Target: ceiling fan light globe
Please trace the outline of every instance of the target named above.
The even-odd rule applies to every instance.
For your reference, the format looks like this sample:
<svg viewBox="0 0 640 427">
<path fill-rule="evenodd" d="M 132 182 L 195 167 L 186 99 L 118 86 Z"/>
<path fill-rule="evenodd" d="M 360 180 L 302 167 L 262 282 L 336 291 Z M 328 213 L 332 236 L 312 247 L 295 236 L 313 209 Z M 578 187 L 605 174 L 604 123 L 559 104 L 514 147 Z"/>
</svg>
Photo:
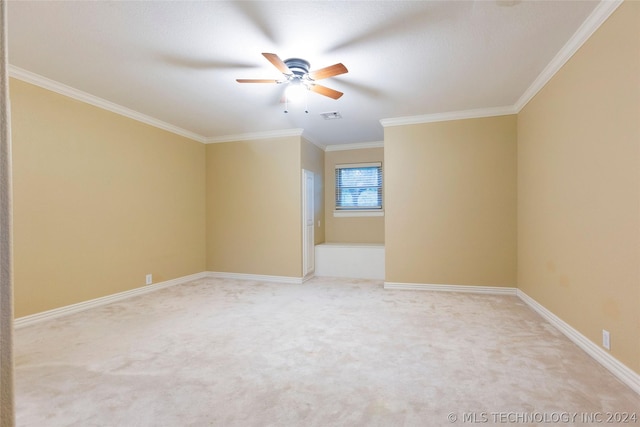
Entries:
<svg viewBox="0 0 640 427">
<path fill-rule="evenodd" d="M 287 87 L 285 91 L 285 95 L 288 101 L 294 103 L 298 103 L 303 101 L 306 94 L 307 88 L 302 82 L 298 81 L 291 81 Z"/>
</svg>

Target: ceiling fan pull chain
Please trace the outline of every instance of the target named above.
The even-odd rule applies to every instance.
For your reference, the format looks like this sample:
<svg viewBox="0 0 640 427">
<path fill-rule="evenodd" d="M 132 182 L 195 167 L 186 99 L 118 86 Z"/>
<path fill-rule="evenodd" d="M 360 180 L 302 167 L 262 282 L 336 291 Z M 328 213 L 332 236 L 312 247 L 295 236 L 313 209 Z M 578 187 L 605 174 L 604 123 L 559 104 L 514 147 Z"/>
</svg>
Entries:
<svg viewBox="0 0 640 427">
<path fill-rule="evenodd" d="M 307 114 L 309 113 L 308 108 L 308 91 L 309 93 L 308 87 L 307 89 L 304 93 L 305 103 L 305 113 Z M 306 86 L 305 87 L 306 89 Z"/>
<path fill-rule="evenodd" d="M 284 113 L 288 113 L 288 97 L 285 93 L 285 106 Z"/>
</svg>

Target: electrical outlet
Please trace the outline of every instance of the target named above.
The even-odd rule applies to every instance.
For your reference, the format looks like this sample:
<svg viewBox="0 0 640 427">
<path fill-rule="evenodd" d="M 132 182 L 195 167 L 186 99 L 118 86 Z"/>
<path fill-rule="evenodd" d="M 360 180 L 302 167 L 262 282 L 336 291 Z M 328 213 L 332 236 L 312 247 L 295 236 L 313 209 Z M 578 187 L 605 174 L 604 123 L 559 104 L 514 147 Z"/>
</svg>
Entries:
<svg viewBox="0 0 640 427">
<path fill-rule="evenodd" d="M 610 350 L 610 335 L 609 331 L 603 329 L 602 332 L 602 345 L 605 349 Z"/>
<path fill-rule="evenodd" d="M 152 278 L 152 274 L 147 274 L 145 279 L 146 281 L 146 285 L 151 285 L 153 282 Z"/>
</svg>

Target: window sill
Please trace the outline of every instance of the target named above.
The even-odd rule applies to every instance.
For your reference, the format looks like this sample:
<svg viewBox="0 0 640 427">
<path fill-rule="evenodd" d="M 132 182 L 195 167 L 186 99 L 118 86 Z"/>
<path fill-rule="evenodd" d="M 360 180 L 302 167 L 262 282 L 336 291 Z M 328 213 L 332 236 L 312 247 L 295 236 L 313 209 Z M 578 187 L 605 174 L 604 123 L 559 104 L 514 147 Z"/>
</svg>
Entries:
<svg viewBox="0 0 640 427">
<path fill-rule="evenodd" d="M 377 217 L 384 216 L 384 211 L 380 210 L 333 210 L 333 217 Z"/>
</svg>

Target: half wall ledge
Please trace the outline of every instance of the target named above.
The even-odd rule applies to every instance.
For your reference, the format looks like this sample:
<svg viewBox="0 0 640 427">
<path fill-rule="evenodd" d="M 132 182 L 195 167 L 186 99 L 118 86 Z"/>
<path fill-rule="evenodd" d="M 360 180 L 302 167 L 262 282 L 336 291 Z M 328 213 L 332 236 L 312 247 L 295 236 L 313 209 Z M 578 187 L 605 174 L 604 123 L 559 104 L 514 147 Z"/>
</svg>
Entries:
<svg viewBox="0 0 640 427">
<path fill-rule="evenodd" d="M 385 276 L 385 247 L 383 244 L 349 243 L 323 243 L 315 246 L 315 276 L 339 277 L 384 280 Z"/>
</svg>

